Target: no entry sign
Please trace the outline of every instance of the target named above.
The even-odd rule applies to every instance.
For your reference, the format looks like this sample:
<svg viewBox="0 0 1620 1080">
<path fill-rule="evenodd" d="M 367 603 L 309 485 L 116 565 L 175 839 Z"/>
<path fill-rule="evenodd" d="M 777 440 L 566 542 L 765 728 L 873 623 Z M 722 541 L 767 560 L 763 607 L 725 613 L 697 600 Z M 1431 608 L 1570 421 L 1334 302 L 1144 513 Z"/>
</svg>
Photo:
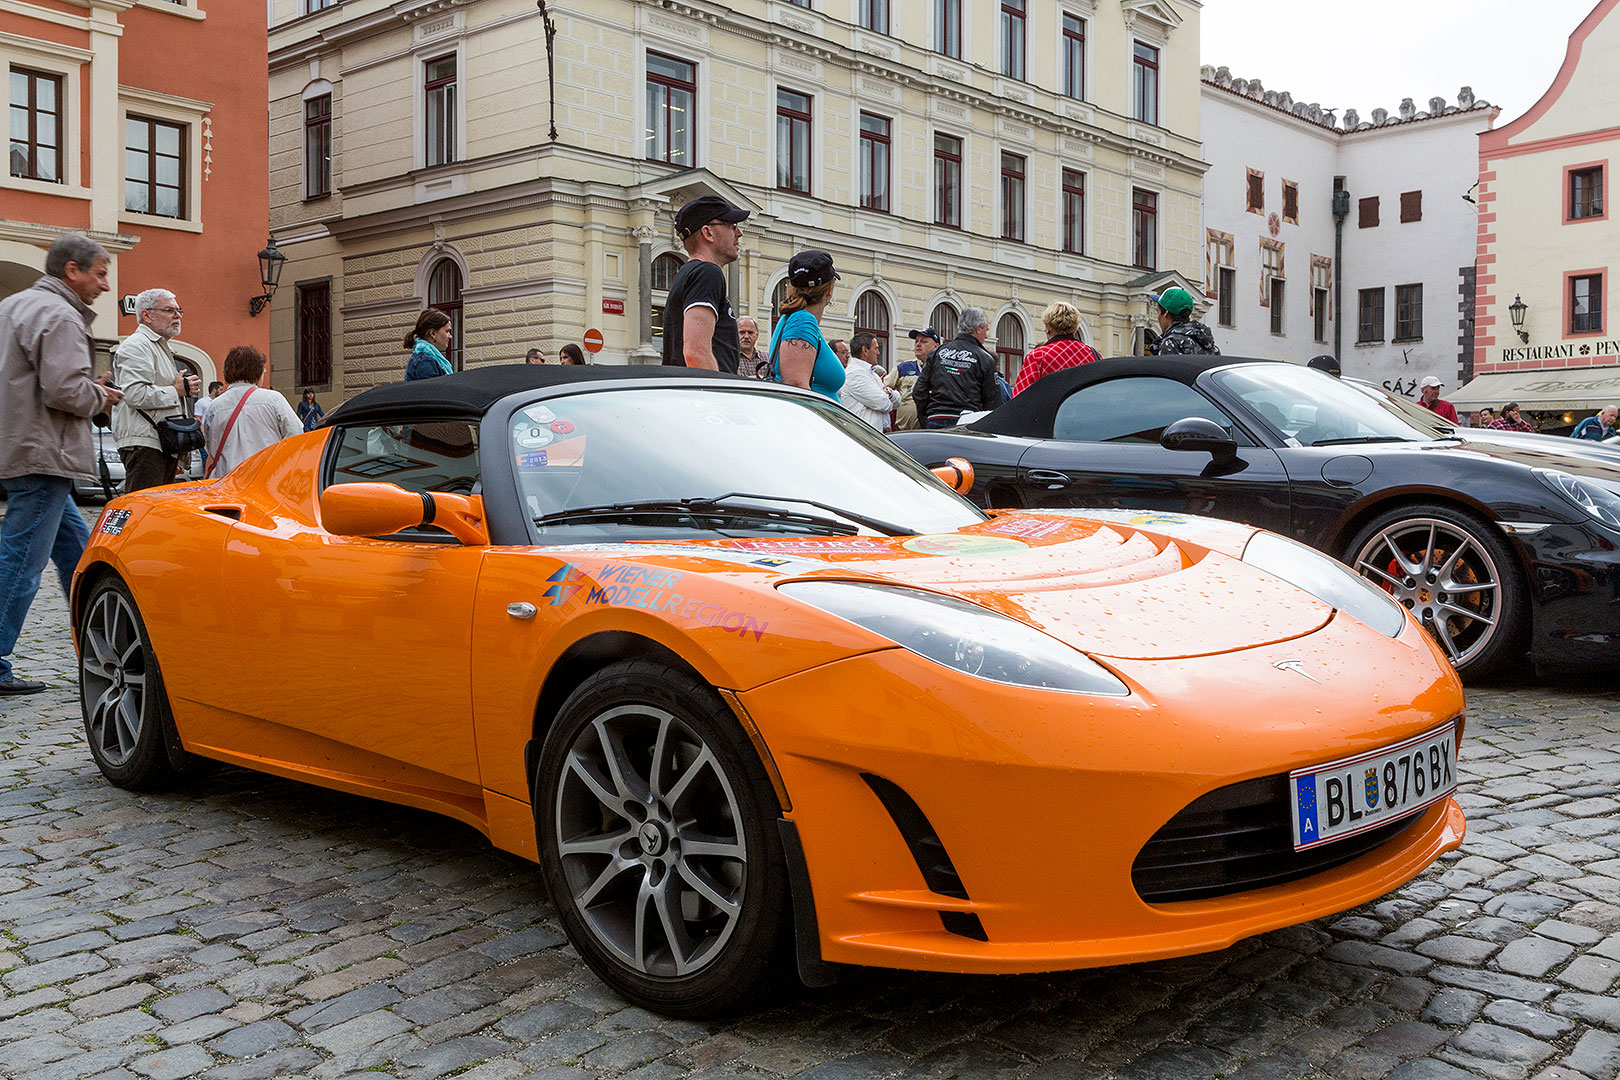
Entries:
<svg viewBox="0 0 1620 1080">
<path fill-rule="evenodd" d="M 598 329 L 593 328 L 586 331 L 583 338 L 584 349 L 593 354 L 602 351 L 604 340 L 602 332 Z"/>
</svg>

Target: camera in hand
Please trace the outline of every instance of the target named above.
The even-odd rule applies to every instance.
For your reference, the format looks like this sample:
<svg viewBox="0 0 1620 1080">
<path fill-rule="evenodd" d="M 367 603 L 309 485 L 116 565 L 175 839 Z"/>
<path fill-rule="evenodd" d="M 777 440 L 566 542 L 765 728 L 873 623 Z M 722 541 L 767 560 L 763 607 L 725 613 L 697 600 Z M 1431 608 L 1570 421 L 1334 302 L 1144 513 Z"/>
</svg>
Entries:
<svg viewBox="0 0 1620 1080">
<path fill-rule="evenodd" d="M 95 414 L 91 417 L 93 425 L 98 428 L 108 429 L 111 426 L 109 413 L 104 411 Z M 102 385 L 108 389 L 121 390 L 117 383 L 111 379 L 107 379 Z"/>
</svg>

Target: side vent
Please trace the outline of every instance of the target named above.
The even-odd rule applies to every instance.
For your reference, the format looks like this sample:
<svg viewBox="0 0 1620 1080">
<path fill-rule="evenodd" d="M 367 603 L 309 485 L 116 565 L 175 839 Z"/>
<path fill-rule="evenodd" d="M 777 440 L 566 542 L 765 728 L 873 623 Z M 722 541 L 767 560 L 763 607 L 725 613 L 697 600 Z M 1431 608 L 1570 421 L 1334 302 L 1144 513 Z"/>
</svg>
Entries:
<svg viewBox="0 0 1620 1080">
<path fill-rule="evenodd" d="M 908 847 L 930 891 L 957 899 L 968 900 L 969 895 L 941 840 L 919 805 L 898 785 L 876 774 L 862 773 L 862 777 L 886 809 Z M 989 941 L 978 915 L 971 912 L 939 911 L 943 926 L 948 932 L 975 940 Z"/>
</svg>

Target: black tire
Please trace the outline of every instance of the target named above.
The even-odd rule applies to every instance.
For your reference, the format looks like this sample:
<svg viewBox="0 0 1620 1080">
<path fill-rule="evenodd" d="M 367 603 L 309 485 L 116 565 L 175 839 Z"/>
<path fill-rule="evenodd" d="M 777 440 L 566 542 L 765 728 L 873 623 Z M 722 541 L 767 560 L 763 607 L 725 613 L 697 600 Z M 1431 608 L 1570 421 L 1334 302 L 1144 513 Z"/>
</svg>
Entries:
<svg viewBox="0 0 1620 1080">
<path fill-rule="evenodd" d="M 784 970 L 791 902 L 777 823 L 778 802 L 748 738 L 714 690 L 685 672 L 642 660 L 611 664 L 582 683 L 561 707 L 539 755 L 533 785 L 539 856 L 544 878 L 570 941 L 598 976 L 627 1000 L 665 1015 L 696 1018 L 723 1014 L 758 996 Z"/>
<path fill-rule="evenodd" d="M 1517 559 L 1509 545 L 1489 523 L 1466 511 L 1440 504 L 1414 504 L 1393 509 L 1377 516 L 1360 529 L 1346 549 L 1344 561 L 1411 610 L 1447 652 L 1461 677 L 1482 678 L 1522 653 L 1529 626 L 1528 595 Z"/>
<path fill-rule="evenodd" d="M 205 761 L 186 752 L 181 745 L 155 653 L 135 600 L 124 582 L 111 575 L 96 583 L 87 599 L 79 632 L 78 667 L 81 707 L 90 752 L 102 774 L 115 785 L 132 790 L 152 790 L 173 787 L 204 769 Z"/>
</svg>

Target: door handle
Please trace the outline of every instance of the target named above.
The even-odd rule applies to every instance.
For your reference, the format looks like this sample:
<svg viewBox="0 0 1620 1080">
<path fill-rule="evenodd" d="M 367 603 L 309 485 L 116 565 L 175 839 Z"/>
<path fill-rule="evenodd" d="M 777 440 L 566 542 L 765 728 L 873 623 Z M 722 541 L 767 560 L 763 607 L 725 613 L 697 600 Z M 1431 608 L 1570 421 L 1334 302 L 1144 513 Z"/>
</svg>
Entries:
<svg viewBox="0 0 1620 1080">
<path fill-rule="evenodd" d="M 508 615 L 520 620 L 532 619 L 537 613 L 536 605 L 526 602 L 515 602 L 508 605 L 506 609 Z"/>
<path fill-rule="evenodd" d="M 1032 482 L 1047 485 L 1050 490 L 1067 485 L 1070 481 L 1070 477 L 1065 473 L 1057 471 L 1041 469 L 1033 469 L 1028 472 L 1028 477 Z"/>
</svg>

